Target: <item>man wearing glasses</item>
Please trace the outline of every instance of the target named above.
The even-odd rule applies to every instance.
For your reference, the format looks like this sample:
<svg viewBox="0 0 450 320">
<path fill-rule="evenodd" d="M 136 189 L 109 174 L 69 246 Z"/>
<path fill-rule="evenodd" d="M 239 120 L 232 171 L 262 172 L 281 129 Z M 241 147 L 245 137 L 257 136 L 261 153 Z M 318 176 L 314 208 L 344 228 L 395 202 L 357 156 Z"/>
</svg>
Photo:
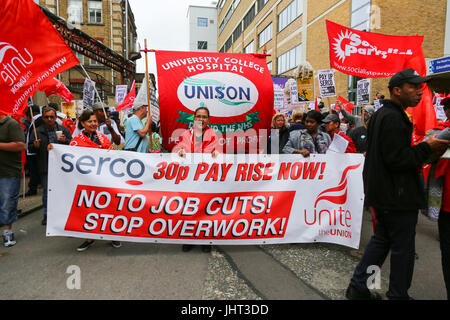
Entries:
<svg viewBox="0 0 450 320">
<path fill-rule="evenodd" d="M 42 198 L 44 213 L 44 217 L 42 221 L 42 225 L 46 225 L 47 215 L 48 170 L 48 146 L 51 144 L 62 144 L 69 145 L 72 138 L 70 131 L 65 127 L 56 123 L 56 111 L 50 107 L 44 107 L 42 110 L 42 116 L 43 124 L 36 128 L 36 135 L 30 133 L 30 138 L 28 146 L 30 151 L 37 153 L 39 173 L 43 189 L 43 194 Z"/>
</svg>

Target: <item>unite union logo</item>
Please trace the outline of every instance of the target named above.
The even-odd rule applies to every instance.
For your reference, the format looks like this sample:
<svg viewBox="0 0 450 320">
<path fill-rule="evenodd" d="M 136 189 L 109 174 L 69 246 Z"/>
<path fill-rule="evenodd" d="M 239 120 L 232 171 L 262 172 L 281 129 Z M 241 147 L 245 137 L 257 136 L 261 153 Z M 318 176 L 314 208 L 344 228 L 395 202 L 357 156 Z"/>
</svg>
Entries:
<svg viewBox="0 0 450 320">
<path fill-rule="evenodd" d="M 23 54 L 13 46 L 6 42 L 0 42 L 0 65 L 1 67 L 0 76 L 4 83 L 8 84 L 9 87 L 12 87 L 11 90 L 14 93 L 27 81 L 30 75 L 29 72 L 25 72 L 28 67 L 34 60 L 33 56 L 30 53 L 25 47 Z"/>
<path fill-rule="evenodd" d="M 351 238 L 351 233 L 348 228 L 351 228 L 352 218 L 351 212 L 342 206 L 347 202 L 348 178 L 349 172 L 358 168 L 362 165 L 361 164 L 357 164 L 346 167 L 343 172 L 340 181 L 336 187 L 329 188 L 323 191 L 317 196 L 312 213 L 307 211 L 307 209 L 304 210 L 304 220 L 306 225 L 311 226 L 315 225 L 321 227 L 332 228 L 326 231 L 320 230 L 318 235 L 334 235 Z M 318 204 L 323 201 L 327 201 L 333 204 L 333 206 L 321 209 Z"/>
</svg>

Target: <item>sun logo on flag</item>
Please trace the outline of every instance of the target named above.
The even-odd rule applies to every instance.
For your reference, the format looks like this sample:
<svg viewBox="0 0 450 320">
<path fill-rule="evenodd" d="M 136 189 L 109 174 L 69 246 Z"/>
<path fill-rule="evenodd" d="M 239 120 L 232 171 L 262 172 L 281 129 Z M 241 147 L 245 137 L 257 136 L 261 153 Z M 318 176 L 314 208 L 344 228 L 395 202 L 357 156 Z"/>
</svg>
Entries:
<svg viewBox="0 0 450 320">
<path fill-rule="evenodd" d="M 350 40 L 351 38 L 352 32 L 349 32 L 347 29 L 344 34 L 343 30 L 338 36 L 337 38 L 334 38 L 334 45 L 333 43 L 334 52 L 339 60 L 342 62 L 344 62 L 346 57 L 345 52 L 342 48 L 342 42 L 346 39 Z"/>
</svg>

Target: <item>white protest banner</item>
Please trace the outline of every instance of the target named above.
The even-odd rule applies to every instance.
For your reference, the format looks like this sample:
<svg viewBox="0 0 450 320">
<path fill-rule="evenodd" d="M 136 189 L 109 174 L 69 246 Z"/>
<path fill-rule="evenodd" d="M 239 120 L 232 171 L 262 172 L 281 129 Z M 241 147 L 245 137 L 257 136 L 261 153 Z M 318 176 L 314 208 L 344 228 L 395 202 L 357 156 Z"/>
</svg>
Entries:
<svg viewBox="0 0 450 320">
<path fill-rule="evenodd" d="M 374 100 L 374 104 L 375 110 L 381 109 L 380 108 L 384 105 L 382 104 L 380 99 L 376 99 Z"/>
<path fill-rule="evenodd" d="M 363 79 L 357 82 L 357 105 L 362 105 L 371 103 L 370 102 L 370 89 L 371 79 Z"/>
<path fill-rule="evenodd" d="M 124 99 L 127 94 L 128 86 L 126 85 L 116 85 L 115 98 L 115 102 L 116 104 L 120 104 L 122 103 Z"/>
<path fill-rule="evenodd" d="M 274 86 L 274 109 L 276 110 L 280 110 L 284 108 L 284 94 L 283 90 L 278 87 L 279 86 Z"/>
<path fill-rule="evenodd" d="M 137 242 L 240 245 L 257 244 L 327 242 L 357 248 L 359 244 L 363 209 L 363 192 L 362 173 L 364 158 L 361 154 L 348 154 L 312 155 L 306 159 L 295 155 L 220 155 L 214 159 L 208 154 L 188 154 L 182 158 L 175 154 L 144 154 L 132 152 L 55 145 L 49 153 L 49 166 L 54 169 L 49 172 L 47 236 L 60 236 Z"/>
<path fill-rule="evenodd" d="M 321 97 L 323 98 L 332 97 L 336 96 L 336 89 L 334 77 L 334 73 L 332 69 L 328 69 L 330 70 L 319 70 L 318 73 L 318 77 L 320 92 Z"/>
<path fill-rule="evenodd" d="M 297 83 L 295 82 L 290 82 L 290 91 L 291 105 L 298 106 L 299 104 L 298 94 Z"/>
<path fill-rule="evenodd" d="M 95 82 L 87 78 L 86 78 L 84 83 L 83 92 L 83 107 L 85 108 L 92 109 L 92 105 L 94 104 L 95 96 Z"/>
</svg>

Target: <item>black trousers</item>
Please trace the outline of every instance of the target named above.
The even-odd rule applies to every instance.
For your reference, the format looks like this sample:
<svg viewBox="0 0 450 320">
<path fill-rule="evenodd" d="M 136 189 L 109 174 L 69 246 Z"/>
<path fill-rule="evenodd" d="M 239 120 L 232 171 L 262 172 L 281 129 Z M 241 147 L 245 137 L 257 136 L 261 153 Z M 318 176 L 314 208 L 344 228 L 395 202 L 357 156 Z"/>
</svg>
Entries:
<svg viewBox="0 0 450 320">
<path fill-rule="evenodd" d="M 381 268 L 390 250 L 391 253 L 389 285 L 389 289 L 385 295 L 390 299 L 410 299 L 407 292 L 411 285 L 415 259 L 415 243 L 416 227 L 418 219 L 418 210 L 414 211 L 399 211 L 379 210 L 375 208 L 376 224 L 375 233 L 370 240 L 361 259 L 354 272 L 350 285 L 361 291 L 367 291 L 367 281 L 373 274 L 373 266 L 377 266 Z"/>
<path fill-rule="evenodd" d="M 441 210 L 439 215 L 438 224 L 440 239 L 441 258 L 442 268 L 445 283 L 447 294 L 447 299 L 450 300 L 450 212 L 446 212 Z"/>
</svg>

